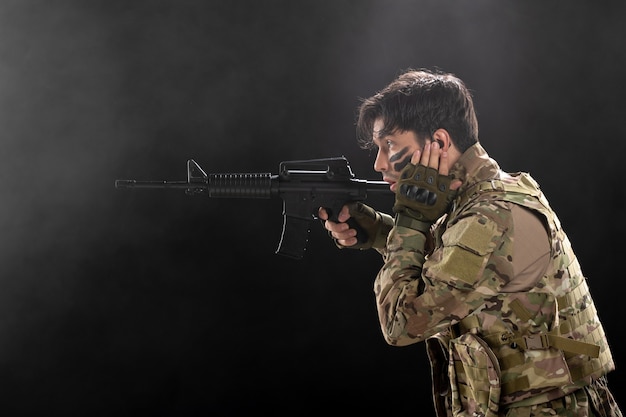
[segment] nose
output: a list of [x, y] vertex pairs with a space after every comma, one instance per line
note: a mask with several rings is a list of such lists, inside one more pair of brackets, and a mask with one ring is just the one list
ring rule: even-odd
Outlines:
[[377, 152], [376, 157], [374, 163], [374, 171], [381, 173], [387, 171], [388, 169], [388, 159], [386, 155], [379, 149]]

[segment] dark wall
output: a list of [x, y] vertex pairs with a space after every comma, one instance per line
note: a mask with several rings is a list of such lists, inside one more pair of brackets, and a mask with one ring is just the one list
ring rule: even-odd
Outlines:
[[[354, 114], [360, 98], [371, 95], [407, 67], [435, 67], [458, 74], [474, 91], [483, 144], [507, 171], [531, 171], [557, 210], [579, 256], [612, 344], [618, 368], [608, 381], [621, 379], [626, 353], [618, 343], [620, 259], [624, 252], [624, 195], [620, 181], [625, 143], [625, 3], [599, 5], [584, 1], [519, 2], [478, 0], [473, 2], [376, 0], [302, 1], [156, 1], [8, 0], [0, 2], [0, 198], [0, 373], [2, 382], [0, 408], [18, 415], [163, 415], [226, 415], [258, 411], [337, 410], [329, 405], [431, 414], [430, 377], [423, 344], [400, 348], [388, 347], [380, 334], [371, 285], [382, 260], [373, 252], [338, 251], [317, 222], [313, 222], [306, 257], [298, 261], [274, 255], [282, 231], [281, 199], [216, 199], [186, 195], [180, 190], [116, 190], [115, 179], [185, 180], [187, 159], [195, 159], [206, 172], [277, 172], [280, 161], [345, 155], [359, 178], [379, 179], [372, 170], [373, 155], [359, 149], [354, 138]], [[382, 197], [371, 204], [388, 211], [391, 202]]]

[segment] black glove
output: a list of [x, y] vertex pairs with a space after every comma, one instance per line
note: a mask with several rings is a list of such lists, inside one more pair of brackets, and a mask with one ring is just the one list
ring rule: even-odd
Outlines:
[[447, 212], [452, 201], [458, 192], [449, 188], [453, 177], [439, 174], [437, 169], [420, 165], [409, 164], [401, 171], [396, 190], [396, 200], [392, 210], [396, 213], [396, 224], [426, 232], [430, 229], [430, 225]]
[[336, 247], [343, 248], [358, 249], [385, 248], [387, 236], [393, 225], [393, 218], [387, 214], [381, 213], [366, 205], [360, 202], [348, 203], [350, 217], [347, 222], [351, 228], [357, 229], [357, 244], [350, 246], [346, 246], [340, 245], [335, 238]]

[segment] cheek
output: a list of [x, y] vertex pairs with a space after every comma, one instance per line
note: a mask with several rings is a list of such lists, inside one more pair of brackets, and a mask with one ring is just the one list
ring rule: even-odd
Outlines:
[[408, 164], [410, 163], [411, 159], [411, 154], [407, 146], [397, 153], [393, 155], [390, 159], [394, 171], [399, 172]]
[[411, 155], [407, 156], [403, 159], [393, 164], [393, 167], [396, 172], [400, 172], [405, 166], [409, 164], [411, 160]]

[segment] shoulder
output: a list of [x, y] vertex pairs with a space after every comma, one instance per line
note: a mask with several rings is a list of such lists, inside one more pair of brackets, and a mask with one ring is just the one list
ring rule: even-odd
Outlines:
[[482, 225], [487, 228], [496, 228], [503, 231], [510, 228], [513, 223], [513, 216], [512, 211], [514, 203], [503, 198], [503, 193], [499, 192], [482, 193], [479, 197], [473, 199], [460, 210], [453, 210], [447, 223], [445, 232], [453, 231], [466, 229], [470, 224], [475, 224]]
[[494, 254], [507, 257], [505, 252], [509, 250], [508, 239], [505, 233], [510, 229], [511, 220], [510, 207], [505, 204], [499, 213], [479, 207], [465, 212], [463, 216], [454, 219], [446, 225], [441, 237], [441, 244], [431, 255], [424, 265], [424, 275], [432, 280], [441, 281], [460, 290], [471, 290], [481, 281]]

